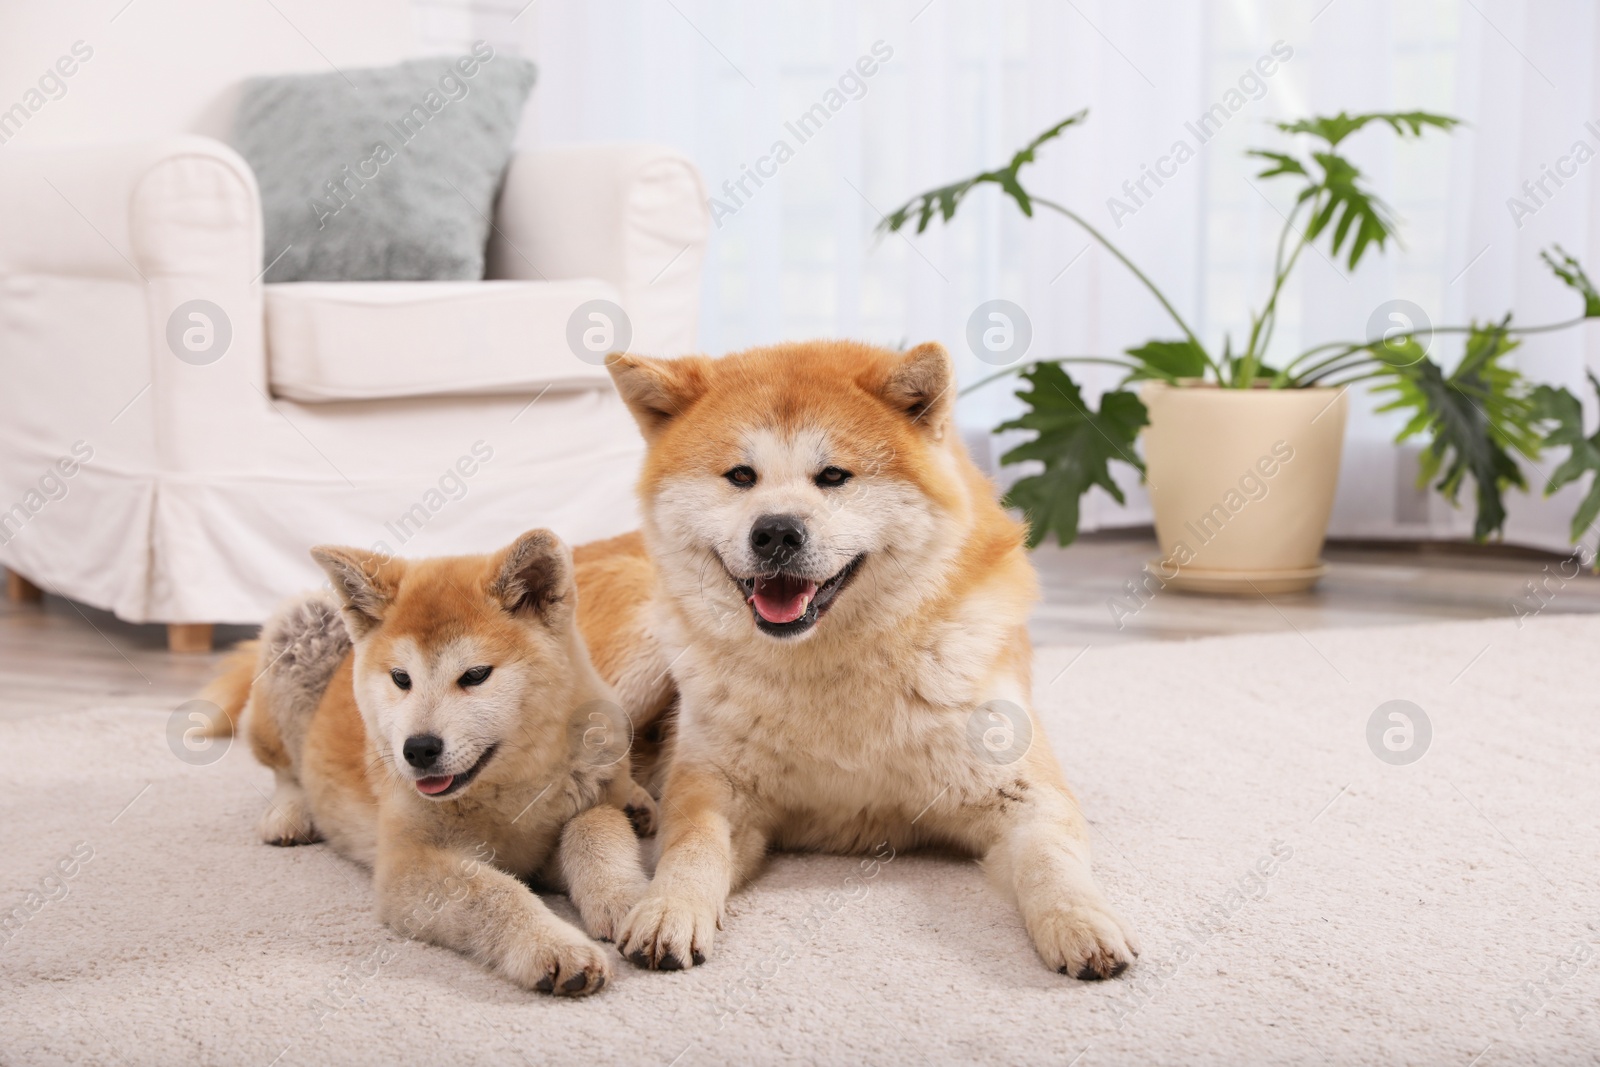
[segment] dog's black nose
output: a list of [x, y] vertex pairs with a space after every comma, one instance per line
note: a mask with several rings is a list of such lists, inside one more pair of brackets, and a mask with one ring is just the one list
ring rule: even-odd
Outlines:
[[430, 734], [419, 734], [407, 738], [403, 745], [403, 754], [407, 763], [419, 770], [428, 769], [436, 762], [444, 748], [444, 742], [440, 737]]
[[806, 531], [803, 522], [794, 515], [779, 514], [763, 516], [754, 523], [750, 537], [750, 544], [756, 559], [763, 563], [785, 563], [803, 548], [806, 538]]

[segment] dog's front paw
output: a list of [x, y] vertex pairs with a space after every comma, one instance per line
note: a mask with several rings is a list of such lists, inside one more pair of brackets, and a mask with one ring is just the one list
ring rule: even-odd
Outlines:
[[605, 986], [610, 977], [610, 968], [604, 951], [597, 944], [579, 937], [574, 930], [571, 939], [538, 942], [520, 951], [514, 950], [504, 963], [503, 970], [515, 981], [526, 988], [559, 996], [583, 996], [597, 992]]
[[659, 970], [678, 970], [704, 963], [710, 951], [717, 922], [714, 909], [669, 896], [650, 894], [638, 903], [624, 920], [617, 938], [618, 948], [622, 955], [640, 967]]
[[1079, 904], [1053, 907], [1028, 923], [1029, 933], [1039, 954], [1051, 968], [1082, 980], [1098, 980], [1115, 977], [1125, 971], [1139, 953], [1137, 941], [1125, 923], [1103, 906]]
[[580, 900], [575, 899], [584, 927], [591, 937], [604, 941], [615, 941], [625, 919], [644, 896], [649, 884], [641, 879], [637, 884], [612, 888], [604, 893], [590, 893]]
[[658, 807], [656, 802], [642, 786], [634, 785], [622, 809], [633, 827], [636, 836], [649, 837], [655, 834], [658, 823]]
[[283, 847], [318, 843], [324, 839], [312, 822], [308, 808], [304, 805], [290, 802], [273, 802], [263, 814], [258, 825], [260, 835], [264, 843]]

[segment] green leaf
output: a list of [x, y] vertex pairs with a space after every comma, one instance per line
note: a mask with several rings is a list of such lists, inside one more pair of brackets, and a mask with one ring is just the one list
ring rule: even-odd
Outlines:
[[1366, 248], [1375, 243], [1381, 251], [1387, 239], [1395, 234], [1395, 225], [1389, 208], [1375, 195], [1364, 189], [1360, 183], [1361, 171], [1347, 160], [1331, 152], [1317, 152], [1312, 155], [1324, 172], [1315, 189], [1327, 198], [1306, 229], [1306, 239], [1313, 242], [1337, 216], [1338, 220], [1331, 242], [1331, 251], [1336, 258], [1354, 230], [1354, 236], [1349, 245], [1348, 266], [1352, 271], [1356, 268]]
[[1081, 497], [1097, 484], [1121, 504], [1125, 497], [1109, 473], [1111, 461], [1126, 463], [1143, 473], [1144, 466], [1134, 447], [1139, 430], [1148, 423], [1148, 412], [1135, 394], [1119, 390], [1103, 394], [1098, 413], [1089, 409], [1076, 382], [1056, 363], [1037, 363], [1021, 374], [1031, 387], [1016, 394], [1028, 408], [1022, 415], [1001, 425], [998, 430], [1015, 429], [1033, 431], [1035, 437], [1007, 451], [1000, 459], [1003, 466], [1035, 459], [1044, 465], [1042, 472], [1019, 479], [1006, 495], [1005, 505], [1022, 509], [1029, 521], [1028, 547], [1039, 545], [1051, 531], [1063, 547], [1073, 542], [1078, 534]]
[[1499, 362], [1520, 343], [1508, 338], [1509, 315], [1502, 322], [1472, 326], [1462, 360], [1449, 375], [1424, 354], [1414, 362], [1403, 362], [1421, 349], [1413, 343], [1400, 358], [1394, 350], [1402, 345], [1377, 343], [1369, 350], [1384, 363], [1386, 382], [1373, 390], [1394, 396], [1379, 411], [1410, 409], [1414, 413], [1395, 440], [1403, 441], [1418, 435], [1429, 438], [1420, 461], [1419, 485], [1435, 481], [1434, 487], [1454, 505], [1467, 474], [1473, 478], [1477, 508], [1473, 534], [1480, 541], [1503, 529], [1507, 515], [1502, 496], [1507, 487], [1526, 488], [1524, 477], [1511, 450], [1535, 459], [1543, 445], [1537, 410], [1520, 372]]
[[1580, 293], [1584, 299], [1584, 318], [1600, 317], [1600, 295], [1577, 259], [1569, 255], [1558, 245], [1553, 245], [1554, 250], [1562, 259], [1558, 262], [1548, 250], [1540, 252], [1541, 258], [1563, 282]]
[[1207, 368], [1206, 353], [1190, 341], [1185, 339], [1173, 341], [1151, 341], [1140, 347], [1127, 349], [1126, 353], [1140, 364], [1140, 368], [1129, 375], [1128, 381], [1151, 379], [1171, 381], [1181, 378], [1202, 378]]
[[1248, 154], [1271, 163], [1257, 175], [1262, 178], [1285, 176], [1300, 177], [1305, 183], [1297, 197], [1297, 205], [1312, 201], [1313, 214], [1305, 232], [1306, 241], [1313, 241], [1331, 226], [1330, 244], [1335, 258], [1348, 247], [1347, 264], [1354, 271], [1367, 249], [1375, 244], [1381, 251], [1388, 239], [1397, 235], [1391, 209], [1361, 184], [1361, 170], [1334, 150], [1347, 137], [1373, 122], [1385, 123], [1401, 136], [1420, 136], [1426, 128], [1453, 129], [1460, 121], [1451, 117], [1420, 111], [1324, 115], [1275, 125], [1283, 132], [1313, 135], [1326, 143], [1326, 149], [1310, 153], [1321, 174], [1288, 153], [1252, 149]]
[[1265, 178], [1286, 174], [1295, 174], [1309, 177], [1309, 173], [1301, 162], [1286, 153], [1252, 149], [1247, 151], [1246, 155], [1261, 158], [1271, 161], [1275, 164], [1259, 172], [1256, 177]]
[[913, 218], [917, 219], [916, 233], [920, 234], [927, 228], [936, 211], [944, 222], [948, 222], [965, 196], [981, 184], [998, 184], [1005, 194], [1011, 197], [1025, 216], [1033, 215], [1032, 199], [1020, 182], [1018, 175], [1022, 167], [1035, 161], [1036, 150], [1044, 144], [1059, 137], [1066, 129], [1085, 120], [1088, 112], [1082, 110], [1069, 116], [1042, 132], [1016, 153], [1005, 167], [982, 172], [966, 180], [939, 187], [917, 195], [884, 217], [876, 229], [881, 233], [899, 232]]
[[1426, 349], [1414, 336], [1398, 336], [1382, 339], [1365, 350], [1382, 363], [1392, 368], [1401, 368], [1415, 365], [1427, 359]]
[[1338, 115], [1323, 117], [1319, 116], [1285, 123], [1281, 122], [1275, 125], [1285, 133], [1303, 133], [1325, 140], [1331, 148], [1337, 146], [1343, 139], [1375, 121], [1385, 122], [1399, 135], [1420, 137], [1426, 126], [1450, 131], [1462, 121], [1449, 116], [1421, 111], [1361, 113], [1353, 116], [1341, 111]]
[[[1544, 494], [1548, 496], [1588, 474], [1595, 475], [1571, 522], [1570, 535], [1574, 544], [1579, 543], [1590, 531], [1600, 513], [1600, 430], [1586, 438], [1583, 433], [1583, 414], [1581, 401], [1565, 388], [1541, 385], [1534, 390], [1532, 398], [1538, 418], [1555, 426], [1543, 439], [1546, 446], [1566, 446], [1569, 450], [1568, 456], [1551, 475]], [[1589, 371], [1591, 387], [1600, 397], [1600, 381]]]
[[1258, 360], [1252, 360], [1244, 355], [1229, 357], [1227, 361], [1228, 373], [1223, 383], [1226, 387], [1241, 388], [1250, 388], [1255, 382], [1276, 377], [1278, 370]]

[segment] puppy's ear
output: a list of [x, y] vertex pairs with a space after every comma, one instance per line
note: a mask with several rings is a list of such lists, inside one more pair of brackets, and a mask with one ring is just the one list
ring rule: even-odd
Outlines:
[[488, 592], [514, 616], [536, 618], [554, 629], [563, 628], [573, 617], [576, 604], [576, 591], [570, 549], [549, 530], [539, 529], [524, 534], [495, 558]]
[[877, 391], [886, 403], [901, 412], [921, 430], [937, 440], [942, 438], [954, 406], [956, 387], [953, 361], [944, 347], [936, 342], [927, 342], [904, 354], [882, 382]]
[[660, 359], [615, 352], [607, 358], [606, 365], [621, 396], [633, 415], [647, 441], [651, 441], [705, 393], [710, 361], [702, 357], [694, 356], [675, 359]]
[[344, 617], [353, 637], [362, 637], [380, 624], [397, 591], [403, 562], [364, 550], [334, 546], [317, 546], [309, 553], [327, 574], [335, 591], [342, 601]]

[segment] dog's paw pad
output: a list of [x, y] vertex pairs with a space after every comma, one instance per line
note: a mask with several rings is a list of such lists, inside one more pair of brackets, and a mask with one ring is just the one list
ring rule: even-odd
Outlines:
[[541, 948], [533, 952], [522, 984], [537, 992], [569, 997], [591, 994], [604, 987], [609, 976], [609, 968], [602, 950], [591, 942], [584, 940]]
[[631, 794], [623, 808], [624, 813], [629, 820], [637, 837], [652, 837], [656, 831], [659, 819], [657, 803], [644, 788], [635, 784]]
[[1089, 906], [1062, 906], [1049, 911], [1029, 924], [1030, 932], [1041, 957], [1059, 973], [1087, 981], [1097, 981], [1116, 977], [1125, 972], [1137, 955], [1133, 939], [1119, 919], [1106, 909]]
[[[1099, 981], [1120, 976], [1129, 966], [1128, 962], [1106, 959], [1083, 965], [1074, 976], [1077, 980], [1086, 981]], [[1069, 974], [1069, 968], [1066, 964], [1058, 969], [1058, 973]]]
[[703, 964], [709, 952], [716, 925], [716, 916], [711, 910], [666, 897], [646, 897], [630, 913], [621, 925], [617, 940], [619, 952], [639, 967], [658, 970], [682, 970]]
[[624, 809], [624, 813], [627, 817], [636, 835], [640, 837], [648, 837], [653, 836], [655, 829], [655, 812], [629, 803]]

